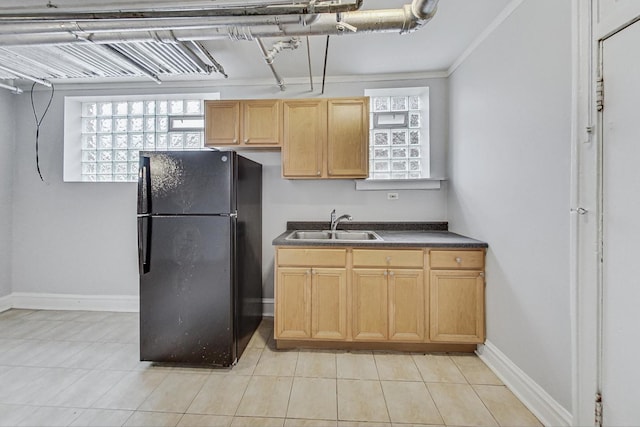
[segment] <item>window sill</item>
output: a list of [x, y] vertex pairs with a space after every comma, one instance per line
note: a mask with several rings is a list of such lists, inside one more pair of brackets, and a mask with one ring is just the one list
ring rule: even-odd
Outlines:
[[378, 190], [436, 190], [441, 188], [441, 183], [447, 179], [443, 178], [424, 178], [426, 179], [402, 180], [372, 180], [374, 179], [358, 180], [355, 181], [357, 191]]

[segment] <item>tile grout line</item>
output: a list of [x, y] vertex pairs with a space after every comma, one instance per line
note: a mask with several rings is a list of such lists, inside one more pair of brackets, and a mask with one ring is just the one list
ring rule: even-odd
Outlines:
[[385, 403], [385, 407], [388, 419], [390, 424], [392, 424], [392, 422], [388, 405], [386, 396], [384, 392], [384, 390], [382, 386], [382, 382], [378, 366], [377, 360], [375, 356], [375, 352], [372, 352], [372, 356], [374, 361], [374, 365], [376, 366], [376, 371], [378, 378], [378, 384], [382, 393], [383, 399]]

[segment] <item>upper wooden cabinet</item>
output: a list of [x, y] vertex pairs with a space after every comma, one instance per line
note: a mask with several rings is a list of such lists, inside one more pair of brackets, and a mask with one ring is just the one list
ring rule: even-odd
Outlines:
[[269, 147], [280, 148], [282, 139], [282, 101], [277, 99], [267, 99], [264, 100], [205, 101], [205, 145], [214, 147], [221, 146], [268, 148]]
[[283, 149], [283, 177], [305, 179], [313, 178], [333, 178], [337, 179], [358, 178], [366, 178], [368, 174], [369, 124], [369, 102], [367, 97], [355, 98], [309, 99], [283, 101], [284, 122]]
[[328, 99], [327, 104], [327, 176], [331, 178], [364, 178], [368, 177], [369, 151], [369, 98]]
[[288, 100], [283, 102], [284, 124], [284, 141], [282, 155], [283, 176], [287, 178], [293, 177], [300, 178], [321, 178], [325, 169], [323, 153], [327, 134], [326, 101], [320, 100]]

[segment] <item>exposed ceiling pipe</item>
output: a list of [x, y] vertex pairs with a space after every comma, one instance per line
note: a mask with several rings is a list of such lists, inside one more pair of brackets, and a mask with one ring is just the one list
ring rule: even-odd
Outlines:
[[200, 42], [194, 41], [190, 41], [195, 50], [207, 59], [211, 64], [215, 71], [221, 74], [226, 78], [229, 78], [225, 71], [221, 64], [219, 64], [211, 54], [208, 49], [206, 49]]
[[103, 45], [105, 48], [133, 67], [137, 70], [142, 74], [159, 84], [162, 83], [158, 76], [141, 65], [136, 61], [135, 61], [125, 54], [118, 50], [114, 47], [110, 45]]
[[23, 78], [30, 81], [43, 85], [47, 87], [51, 87], [52, 85], [50, 82], [40, 79], [37, 78], [27, 74], [8, 68], [4, 66], [0, 65], [0, 70], [3, 70], [17, 77]]
[[293, 1], [270, 2], [270, 4], [245, 2], [245, 6], [235, 7], [227, 3], [212, 7], [211, 3], [182, 1], [178, 2], [170, 2], [171, 7], [140, 9], [129, 9], [123, 8], [123, 4], [100, 4], [100, 10], [96, 11], [95, 5], [88, 5], [72, 8], [52, 8], [48, 6], [38, 12], [34, 12], [32, 7], [30, 13], [26, 13], [21, 9], [0, 8], [0, 21], [15, 21], [58, 20], [62, 21], [108, 19], [166, 18], [244, 16], [277, 15], [303, 15], [321, 13], [340, 13], [358, 10], [363, 5], [363, 0], [355, 0], [349, 3], [330, 1], [317, 1], [313, 0], [304, 3]]
[[350, 3], [346, 3], [331, 1], [318, 1], [312, 0], [305, 3], [293, 1], [270, 2], [271, 4], [245, 2], [245, 5], [240, 7], [222, 4], [212, 7], [211, 3], [180, 1], [177, 7], [175, 1], [171, 3], [171, 7], [142, 9], [124, 8], [122, 4], [100, 4], [100, 10], [92, 9], [91, 5], [85, 5], [76, 7], [56, 8], [47, 7], [37, 12], [32, 7], [28, 13], [21, 9], [0, 8], [0, 19], [5, 22], [14, 21], [23, 21], [52, 20], [67, 21], [87, 19], [135, 19], [158, 18], [190, 18], [224, 16], [292, 15], [306, 15], [318, 13], [336, 13], [349, 12], [360, 9], [364, 0], [355, 0]]
[[74, 33], [94, 33], [128, 31], [156, 31], [179, 30], [205, 30], [216, 27], [240, 26], [257, 26], [293, 24], [308, 25], [313, 23], [318, 15], [252, 16], [180, 18], [166, 19], [130, 19], [92, 20], [46, 21], [4, 22], [0, 14], [0, 34], [30, 34], [63, 32]]
[[289, 49], [294, 50], [298, 48], [300, 44], [300, 38], [290, 38], [292, 39], [277, 42], [273, 44], [271, 48], [268, 50], [265, 49], [264, 45], [260, 39], [257, 39], [260, 48], [266, 63], [271, 69], [281, 90], [284, 91], [285, 89], [284, 83], [283, 81], [275, 70], [273, 63], [276, 55], [280, 52], [285, 49]]
[[275, 78], [278, 85], [281, 91], [285, 91], [285, 86], [284, 81], [275, 69], [273, 65], [273, 58], [270, 58], [268, 52], [265, 47], [260, 38], [256, 38], [256, 41], [261, 51], [264, 58], [272, 73]]
[[17, 87], [1, 83], [0, 84], [0, 88], [6, 89], [11, 91], [16, 94], [20, 94], [23, 93], [22, 89], [21, 89]]
[[[56, 32], [32, 34], [7, 34], [0, 38], [0, 46], [64, 44], [88, 41], [100, 44], [108, 44], [147, 41], [199, 41], [220, 39], [245, 40], [253, 40], [257, 38], [274, 37], [353, 34], [355, 29], [355, 33], [392, 32], [408, 33], [420, 28], [434, 16], [437, 6], [438, 0], [415, 0], [399, 9], [390, 9], [348, 12], [337, 14], [319, 14], [312, 23], [292, 23], [285, 20], [276, 25], [253, 25], [256, 21], [248, 21], [246, 26], [218, 26], [213, 20], [210, 27], [197, 29], [174, 29], [170, 32], [144, 29], [142, 24], [134, 30], [117, 28], [114, 32], [70, 32], [66, 30]], [[156, 27], [158, 22], [152, 22]]]

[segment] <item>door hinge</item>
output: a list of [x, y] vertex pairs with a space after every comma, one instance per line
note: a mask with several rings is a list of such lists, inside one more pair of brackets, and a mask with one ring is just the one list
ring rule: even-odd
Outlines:
[[597, 78], [596, 87], [596, 103], [597, 111], [602, 111], [604, 107], [604, 81], [602, 77]]
[[596, 393], [595, 404], [595, 425], [598, 427], [602, 427], [603, 425], [603, 412], [602, 397], [601, 393]]

